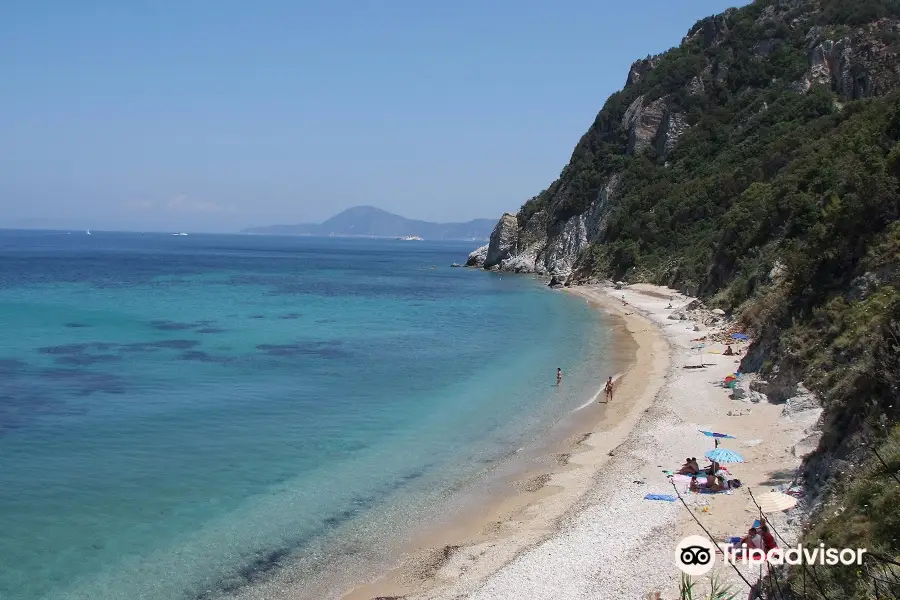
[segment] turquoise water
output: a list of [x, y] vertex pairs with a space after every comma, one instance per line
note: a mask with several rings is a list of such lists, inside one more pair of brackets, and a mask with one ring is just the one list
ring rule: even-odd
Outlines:
[[[214, 598], [250, 587], [290, 565], [312, 576], [350, 554], [376, 555], [376, 539], [410, 527], [417, 517], [584, 403], [608, 373], [604, 350], [610, 327], [577, 298], [549, 291], [531, 279], [447, 267], [465, 256], [473, 244], [300, 238], [104, 233], [15, 232], [0, 232], [0, 499], [0, 598], [167, 599]], [[554, 386], [557, 365], [567, 373], [562, 388]]]

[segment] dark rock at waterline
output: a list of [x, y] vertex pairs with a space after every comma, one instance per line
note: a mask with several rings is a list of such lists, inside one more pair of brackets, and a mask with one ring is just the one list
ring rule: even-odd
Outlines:
[[548, 286], [554, 289], [558, 289], [564, 287], [565, 283], [565, 279], [555, 275], [551, 277]]

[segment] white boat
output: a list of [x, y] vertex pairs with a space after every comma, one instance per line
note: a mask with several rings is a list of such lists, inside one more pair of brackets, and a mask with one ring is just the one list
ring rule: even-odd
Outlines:
[[89, 229], [85, 231], [86, 235], [91, 235], [91, 231]]
[[419, 236], [413, 235], [409, 235], [407, 236], [398, 238], [398, 240], [407, 241], [423, 241], [423, 238]]
[[182, 232], [178, 233], [174, 233], [170, 235], [177, 236], [186, 236], [189, 234]]

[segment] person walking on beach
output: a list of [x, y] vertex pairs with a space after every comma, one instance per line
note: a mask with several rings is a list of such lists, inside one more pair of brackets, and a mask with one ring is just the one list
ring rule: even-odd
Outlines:
[[613, 380], [611, 375], [607, 381], [605, 387], [606, 402], [608, 403], [611, 402], [613, 395]]
[[561, 385], [562, 377], [562, 373], [561, 368], [557, 368], [557, 374], [556, 378], [557, 386]]

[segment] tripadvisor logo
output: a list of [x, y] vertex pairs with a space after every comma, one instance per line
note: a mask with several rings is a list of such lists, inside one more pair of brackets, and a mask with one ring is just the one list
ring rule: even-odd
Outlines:
[[685, 573], [694, 576], [702, 575], [711, 570], [715, 563], [717, 552], [721, 553], [725, 564], [739, 564], [755, 566], [767, 563], [773, 565], [798, 565], [803, 564], [828, 566], [843, 565], [862, 565], [866, 549], [834, 548], [826, 548], [823, 543], [816, 547], [799, 546], [784, 549], [774, 548], [766, 552], [760, 549], [723, 543], [718, 544], [718, 549], [708, 538], [694, 535], [684, 539], [676, 546], [675, 557], [676, 565]]

